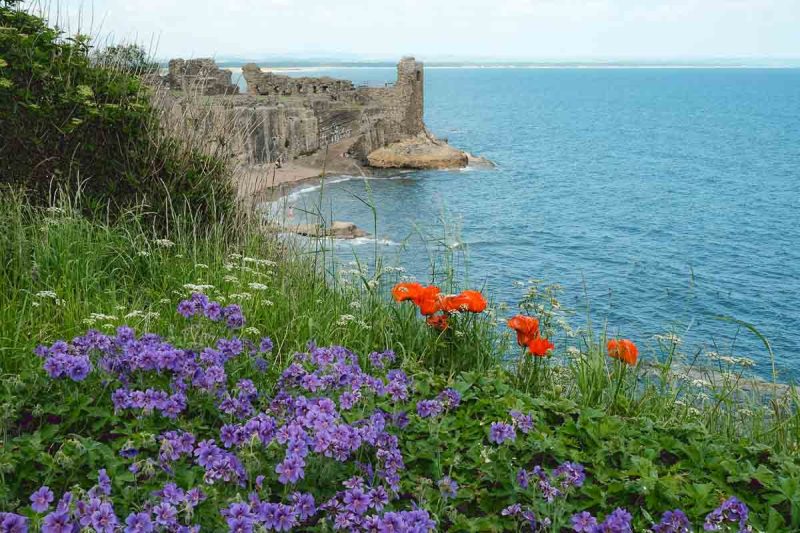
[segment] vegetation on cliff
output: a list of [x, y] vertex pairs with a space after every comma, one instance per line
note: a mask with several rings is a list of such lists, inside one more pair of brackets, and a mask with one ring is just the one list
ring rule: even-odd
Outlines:
[[112, 215], [145, 201], [149, 210], [162, 213], [167, 209], [181, 209], [183, 205], [201, 206], [208, 197], [214, 197], [218, 208], [228, 209], [232, 201], [229, 170], [225, 160], [192, 147], [165, 131], [159, 119], [161, 114], [149, 98], [148, 90], [137, 75], [149, 63], [137, 47], [115, 47], [93, 54], [90, 38], [83, 36], [66, 36], [39, 17], [14, 5], [18, 3], [5, 1], [0, 8], [0, 178], [0, 184], [24, 187], [29, 199], [39, 205], [46, 205], [60, 192], [69, 191], [70, 197], [79, 199], [84, 211]]

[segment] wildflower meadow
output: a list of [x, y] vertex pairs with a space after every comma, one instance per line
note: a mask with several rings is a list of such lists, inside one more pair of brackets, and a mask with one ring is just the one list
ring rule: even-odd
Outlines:
[[796, 404], [788, 395], [749, 399], [722, 385], [700, 385], [679, 375], [680, 341], [671, 336], [649, 342], [562, 331], [550, 291], [529, 285], [517, 310], [503, 310], [480, 291], [401, 280], [393, 267], [319, 270], [326, 252], [295, 248], [244, 224], [199, 230], [177, 215], [170, 234], [156, 236], [132, 216], [106, 225], [90, 221], [65, 206], [37, 210], [4, 196], [2, 250], [2, 449], [0, 453], [0, 531], [480, 531], [673, 532], [706, 531], [791, 531], [800, 528], [800, 465], [798, 461]]

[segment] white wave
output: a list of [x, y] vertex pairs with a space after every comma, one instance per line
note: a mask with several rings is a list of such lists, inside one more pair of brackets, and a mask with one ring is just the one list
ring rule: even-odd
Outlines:
[[359, 246], [367, 244], [376, 244], [383, 246], [400, 246], [401, 244], [396, 242], [389, 239], [383, 239], [381, 238], [377, 239], [373, 237], [359, 237], [352, 239], [334, 239], [337, 244], [349, 244], [353, 246]]

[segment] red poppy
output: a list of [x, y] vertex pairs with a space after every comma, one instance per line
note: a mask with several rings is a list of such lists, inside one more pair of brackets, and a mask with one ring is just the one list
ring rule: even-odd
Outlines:
[[536, 318], [524, 315], [518, 315], [508, 320], [508, 326], [517, 332], [517, 338], [519, 346], [526, 346], [533, 340], [539, 338], [539, 322]]
[[555, 347], [553, 343], [547, 339], [542, 337], [537, 337], [529, 341], [527, 345], [528, 349], [532, 355], [539, 357], [545, 357], [548, 351], [553, 350]]
[[610, 339], [607, 344], [608, 356], [618, 359], [632, 366], [636, 364], [638, 357], [638, 349], [634, 343], [627, 339]]
[[392, 295], [396, 301], [401, 302], [418, 298], [424, 288], [420, 283], [411, 282], [409, 283], [399, 283], [392, 288]]
[[431, 315], [426, 320], [427, 324], [436, 329], [440, 331], [445, 331], [449, 326], [447, 316], [443, 315]]
[[487, 308], [487, 301], [479, 291], [470, 290], [466, 290], [457, 295], [452, 295], [443, 297], [441, 306], [443, 310], [447, 312], [464, 311], [474, 313], [481, 313]]
[[423, 287], [419, 294], [411, 300], [420, 308], [420, 313], [427, 316], [432, 315], [441, 310], [441, 304], [440, 289], [435, 286], [430, 286], [426, 287]]

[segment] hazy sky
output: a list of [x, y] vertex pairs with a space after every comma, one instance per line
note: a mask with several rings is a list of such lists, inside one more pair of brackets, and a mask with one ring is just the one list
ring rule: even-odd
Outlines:
[[372, 58], [395, 58], [408, 53], [427, 60], [447, 57], [515, 59], [666, 58], [766, 57], [771, 58], [800, 57], [800, 0], [213, 0], [58, 0], [62, 20], [70, 19], [72, 28], [81, 9], [85, 27], [93, 19], [93, 33], [110, 34], [118, 40], [158, 41], [158, 57], [243, 56], [254, 58], [278, 54], [338, 55], [349, 54]]

